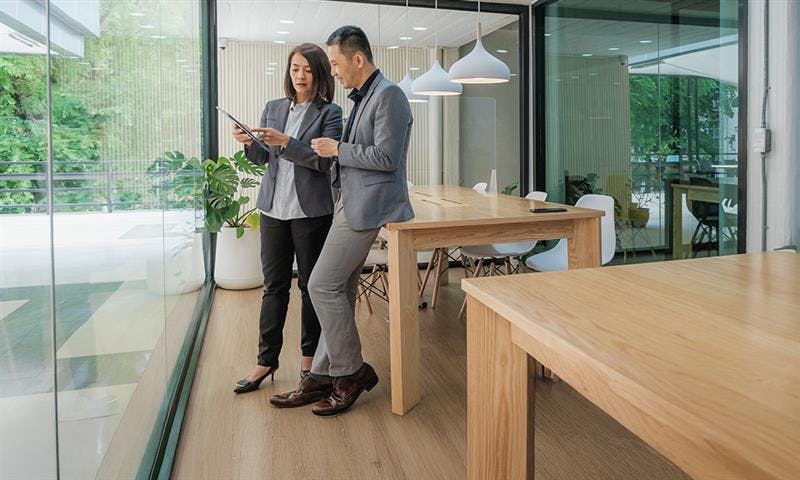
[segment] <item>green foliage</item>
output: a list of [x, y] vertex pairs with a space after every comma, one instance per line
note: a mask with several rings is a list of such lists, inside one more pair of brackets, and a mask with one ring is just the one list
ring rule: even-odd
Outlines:
[[514, 183], [507, 185], [502, 189], [501, 193], [505, 195], [511, 195], [518, 187], [518, 182], [514, 182]]
[[[42, 56], [0, 55], [0, 138], [0, 161], [14, 163], [0, 163], [0, 173], [37, 174], [45, 173], [47, 150], [47, 134], [46, 61]], [[103, 116], [91, 113], [83, 102], [63, 92], [57, 64], [53, 64], [52, 102], [52, 135], [55, 172], [74, 173], [94, 170], [91, 164], [99, 160], [98, 147], [104, 136]], [[34, 190], [5, 192], [0, 193], [0, 205], [21, 204], [37, 204], [42, 210], [46, 203], [46, 181], [42, 180], [0, 180], [0, 190]], [[76, 189], [55, 198], [58, 203], [86, 203], [103, 201], [104, 197], [103, 189], [98, 189], [95, 181], [87, 179], [57, 181], [56, 187], [71, 187]], [[0, 208], [0, 212], [9, 213], [23, 213], [31, 210], [26, 208]], [[85, 210], [85, 207], [77, 206], [66, 210]]]
[[205, 207], [206, 223], [211, 233], [219, 232], [224, 224], [237, 230], [237, 239], [244, 234], [244, 229], [248, 227], [257, 228], [260, 217], [255, 208], [242, 211], [251, 198], [241, 194], [242, 188], [250, 188], [258, 185], [258, 181], [251, 177], [262, 177], [267, 167], [260, 165], [255, 165], [246, 158], [243, 151], [239, 151], [232, 158], [220, 157], [216, 160], [209, 159], [202, 163], [205, 177], [206, 203]]

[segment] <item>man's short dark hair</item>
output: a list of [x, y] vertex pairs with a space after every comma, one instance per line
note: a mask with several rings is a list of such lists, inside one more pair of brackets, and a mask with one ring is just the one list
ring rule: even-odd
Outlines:
[[359, 27], [353, 26], [343, 26], [334, 31], [329, 37], [325, 44], [328, 46], [337, 45], [344, 55], [350, 60], [356, 52], [361, 52], [370, 64], [374, 62], [370, 44], [365, 33]]

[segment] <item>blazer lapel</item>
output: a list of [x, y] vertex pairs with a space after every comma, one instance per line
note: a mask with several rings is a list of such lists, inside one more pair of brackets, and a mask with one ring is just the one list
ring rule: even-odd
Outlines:
[[353, 122], [353, 125], [350, 129], [351, 134], [354, 141], [357, 133], [357, 129], [360, 120], [366, 108], [367, 104], [376, 90], [379, 84], [383, 81], [384, 77], [380, 72], [374, 80], [369, 89], [364, 99], [360, 103], [359, 108], [356, 114], [356, 117]]
[[304, 116], [301, 124], [298, 130], [296, 137], [297, 139], [301, 139], [305, 133], [317, 118], [321, 115], [321, 111], [323, 106], [322, 104], [317, 105], [312, 103], [308, 108]]
[[[267, 127], [271, 127], [283, 133], [287, 122], [291, 100], [286, 99], [279, 104], [276, 110], [275, 119], [275, 125], [267, 125]], [[273, 157], [277, 159], [279, 156], [279, 147], [271, 147]]]

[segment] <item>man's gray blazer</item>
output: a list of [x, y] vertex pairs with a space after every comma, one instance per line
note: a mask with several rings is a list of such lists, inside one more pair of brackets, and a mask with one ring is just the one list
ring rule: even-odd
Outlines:
[[388, 223], [407, 221], [415, 216], [409, 199], [406, 178], [407, 153], [413, 120], [409, 103], [403, 91], [395, 84], [379, 74], [375, 79], [360, 104], [350, 131], [351, 142], [339, 144], [340, 179], [343, 205], [348, 222], [355, 231], [376, 229]]
[[[311, 139], [322, 137], [340, 139], [342, 132], [342, 110], [338, 105], [331, 103], [310, 105], [303, 118], [296, 137], [290, 139], [286, 148], [271, 146], [269, 153], [256, 145], [246, 148], [246, 156], [254, 163], [262, 165], [281, 156], [294, 163], [294, 175], [296, 191], [301, 208], [308, 217], [317, 217], [333, 213], [333, 200], [331, 190], [331, 167], [333, 159], [320, 157], [310, 148]], [[263, 112], [260, 124], [262, 128], [270, 127], [283, 132], [287, 121], [291, 100], [287, 98], [269, 101]], [[268, 168], [262, 180], [256, 206], [261, 211], [269, 211], [272, 206], [276, 182], [277, 168]]]

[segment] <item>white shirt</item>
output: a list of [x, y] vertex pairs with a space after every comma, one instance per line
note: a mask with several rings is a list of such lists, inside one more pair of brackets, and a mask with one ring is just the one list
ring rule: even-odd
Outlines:
[[[260, 211], [265, 215], [280, 220], [289, 220], [309, 217], [302, 210], [295, 187], [294, 163], [285, 159], [281, 156], [275, 161], [270, 162], [269, 168], [277, 168], [274, 194], [271, 208], [267, 211]], [[310, 105], [310, 101], [300, 104], [291, 103], [285, 128], [283, 133], [294, 138], [298, 133], [302, 121]]]

